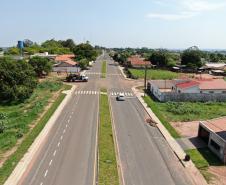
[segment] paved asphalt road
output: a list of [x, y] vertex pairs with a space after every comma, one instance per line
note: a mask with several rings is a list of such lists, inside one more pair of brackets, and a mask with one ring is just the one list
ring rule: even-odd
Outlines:
[[[189, 185], [191, 183], [182, 166], [169, 147], [167, 143], [161, 134], [157, 129], [147, 125], [145, 121], [148, 116], [139, 101], [136, 97], [129, 97], [123, 102], [119, 102], [115, 101], [115, 97], [111, 97], [111, 102], [115, 127], [119, 149], [119, 156], [121, 163], [122, 175], [125, 185]], [[114, 76], [109, 75], [108, 77], [111, 85], [109, 91], [127, 92], [131, 91], [131, 87], [129, 87], [121, 74], [119, 70], [112, 60], [108, 60], [108, 74], [119, 74]]]
[[[148, 116], [136, 97], [132, 94], [131, 87], [126, 80], [125, 81], [117, 67], [108, 55], [102, 55], [94, 65], [91, 70], [86, 71], [90, 78], [89, 82], [80, 84], [74, 95], [62, 113], [38, 154], [34, 157], [33, 162], [21, 180], [20, 185], [93, 185], [95, 180], [96, 140], [99, 98], [98, 94], [100, 87], [107, 86], [111, 101], [113, 116], [116, 132], [120, 155], [119, 156], [121, 163], [122, 174], [125, 185], [169, 185], [174, 184], [183, 185], [187, 185], [191, 184], [183, 168], [158, 130], [145, 124], [145, 120]], [[107, 69], [107, 79], [100, 79], [101, 63], [104, 59], [108, 62]], [[116, 102], [114, 96], [116, 92], [126, 92], [128, 95], [125, 102]]]
[[[41, 150], [37, 155], [19, 184], [26, 185], [93, 185], [95, 180], [95, 175], [94, 171], [95, 167], [96, 139], [98, 116], [98, 108], [99, 98], [98, 94], [94, 94], [90, 95], [86, 94], [78, 94], [73, 96], [71, 100], [66, 107], [52, 129]], [[97, 82], [100, 75], [95, 75], [90, 79], [88, 83], [82, 83], [76, 91], [82, 91], [86, 92], [91, 91], [98, 91]], [[95, 73], [101, 71], [101, 57], [100, 59], [89, 72]]]

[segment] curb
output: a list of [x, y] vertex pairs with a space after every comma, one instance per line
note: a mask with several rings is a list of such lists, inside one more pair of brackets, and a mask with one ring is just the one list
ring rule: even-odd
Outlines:
[[72, 86], [71, 90], [66, 91], [62, 91], [62, 93], [67, 94], [63, 101], [61, 103], [48, 121], [43, 129], [37, 137], [29, 148], [28, 150], [23, 157], [18, 163], [14, 170], [13, 171], [4, 184], [5, 185], [7, 185], [18, 184], [21, 179], [23, 175], [27, 169], [32, 160], [34, 155], [36, 155], [41, 145], [45, 140], [48, 134], [51, 129], [55, 124], [57, 119], [61, 113], [63, 109], [66, 105], [72, 96], [74, 91], [76, 88], [76, 86]]
[[127, 78], [126, 74], [124, 72], [124, 67], [118, 66], [119, 69], [126, 80], [130, 81], [134, 81], [134, 79]]
[[166, 129], [158, 118], [148, 106], [145, 102], [142, 97], [142, 93], [138, 92], [138, 91], [135, 86], [134, 88], [133, 86], [132, 90], [150, 117], [157, 123], [156, 126], [159, 130], [165, 139], [168, 143], [171, 148], [181, 163], [186, 169], [189, 173], [192, 178], [193, 183], [197, 185], [207, 185], [207, 183], [206, 181], [200, 172], [195, 166], [193, 162], [191, 160], [187, 162], [184, 161], [184, 158], [186, 154], [179, 144], [176, 141], [169, 133], [167, 129]]

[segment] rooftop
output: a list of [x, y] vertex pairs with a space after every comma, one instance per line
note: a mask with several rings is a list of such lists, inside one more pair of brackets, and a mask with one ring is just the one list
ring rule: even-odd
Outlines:
[[71, 60], [76, 56], [73, 54], [67, 54], [63, 55], [58, 55], [55, 59], [55, 61], [64, 61]]
[[71, 54], [66, 54], [64, 55], [60, 55], [55, 58], [55, 61], [58, 62], [63, 62], [71, 65], [75, 65], [78, 63], [74, 61], [74, 59], [75, 55]]
[[178, 87], [182, 89], [191, 88], [189, 87], [199, 86], [199, 82], [193, 81], [189, 81], [185, 82], [181, 82], [175, 85]]
[[215, 133], [223, 139], [226, 140], [226, 117], [223, 117], [221, 118], [205, 121], [200, 122], [207, 127], [209, 129]]
[[197, 82], [201, 83], [199, 84], [199, 88], [202, 90], [226, 90], [226, 81], [223, 79], [210, 79], [206, 80], [198, 80]]
[[130, 57], [129, 56], [128, 60], [131, 64], [132, 66], [135, 65], [149, 65], [152, 63], [149, 61], [145, 61], [145, 59], [140, 57], [141, 56], [135, 55]]

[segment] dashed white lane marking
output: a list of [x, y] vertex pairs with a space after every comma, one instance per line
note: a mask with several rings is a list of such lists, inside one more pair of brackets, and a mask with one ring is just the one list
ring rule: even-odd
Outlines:
[[58, 142], [58, 148], [60, 146], [60, 142]]
[[48, 172], [48, 170], [46, 170], [44, 176], [45, 178], [47, 176]]
[[54, 157], [56, 154], [56, 149], [53, 154]]
[[52, 158], [49, 163], [49, 166], [51, 166], [52, 162]]
[[60, 139], [61, 139], [62, 141], [63, 137], [62, 135]]
[[74, 114], [73, 110], [72, 113], [73, 114]]
[[43, 182], [41, 182], [40, 185], [43, 185]]
[[68, 127], [67, 123], [66, 125], [66, 129]]
[[67, 131], [64, 129], [63, 132], [63, 134]]
[[69, 124], [70, 120], [70, 118], [68, 121]]

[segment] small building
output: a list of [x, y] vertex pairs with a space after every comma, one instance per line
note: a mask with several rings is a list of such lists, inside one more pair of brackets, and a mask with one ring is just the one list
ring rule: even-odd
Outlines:
[[77, 61], [76, 63], [74, 59], [75, 55], [71, 54], [66, 54], [64, 55], [60, 55], [55, 58], [55, 63], [56, 63], [55, 67], [73, 67], [77, 65]]
[[226, 101], [226, 81], [223, 79], [176, 79], [174, 80], [152, 80], [148, 82], [148, 89], [158, 100], [162, 102], [171, 101], [202, 101], [206, 102], [207, 101]]
[[145, 68], [147, 66], [149, 68], [152, 66], [150, 61], [145, 61], [145, 59], [140, 57], [139, 55], [135, 55], [130, 57], [127, 59], [128, 66], [129, 66], [133, 68], [139, 68], [137, 69], [141, 68]]
[[198, 137], [202, 139], [208, 146], [211, 151], [218, 156], [218, 157], [222, 162], [226, 163], [226, 117], [222, 117], [224, 118], [215, 119], [207, 121], [201, 121], [199, 124]]
[[58, 56], [54, 54], [49, 54], [48, 52], [44, 52], [42, 53], [35, 53], [34, 55], [30, 55], [30, 58], [37, 57], [47, 58], [51, 60], [56, 60], [54, 59]]
[[226, 66], [226, 64], [224, 63], [206, 63], [203, 67], [208, 69], [211, 70], [224, 70], [224, 69]]
[[56, 72], [65, 72], [69, 73], [80, 72], [80, 67], [79, 69], [78, 64], [74, 59], [75, 55], [71, 54], [66, 54], [64, 55], [60, 55], [55, 58], [55, 63], [56, 63], [53, 67], [53, 71]]

